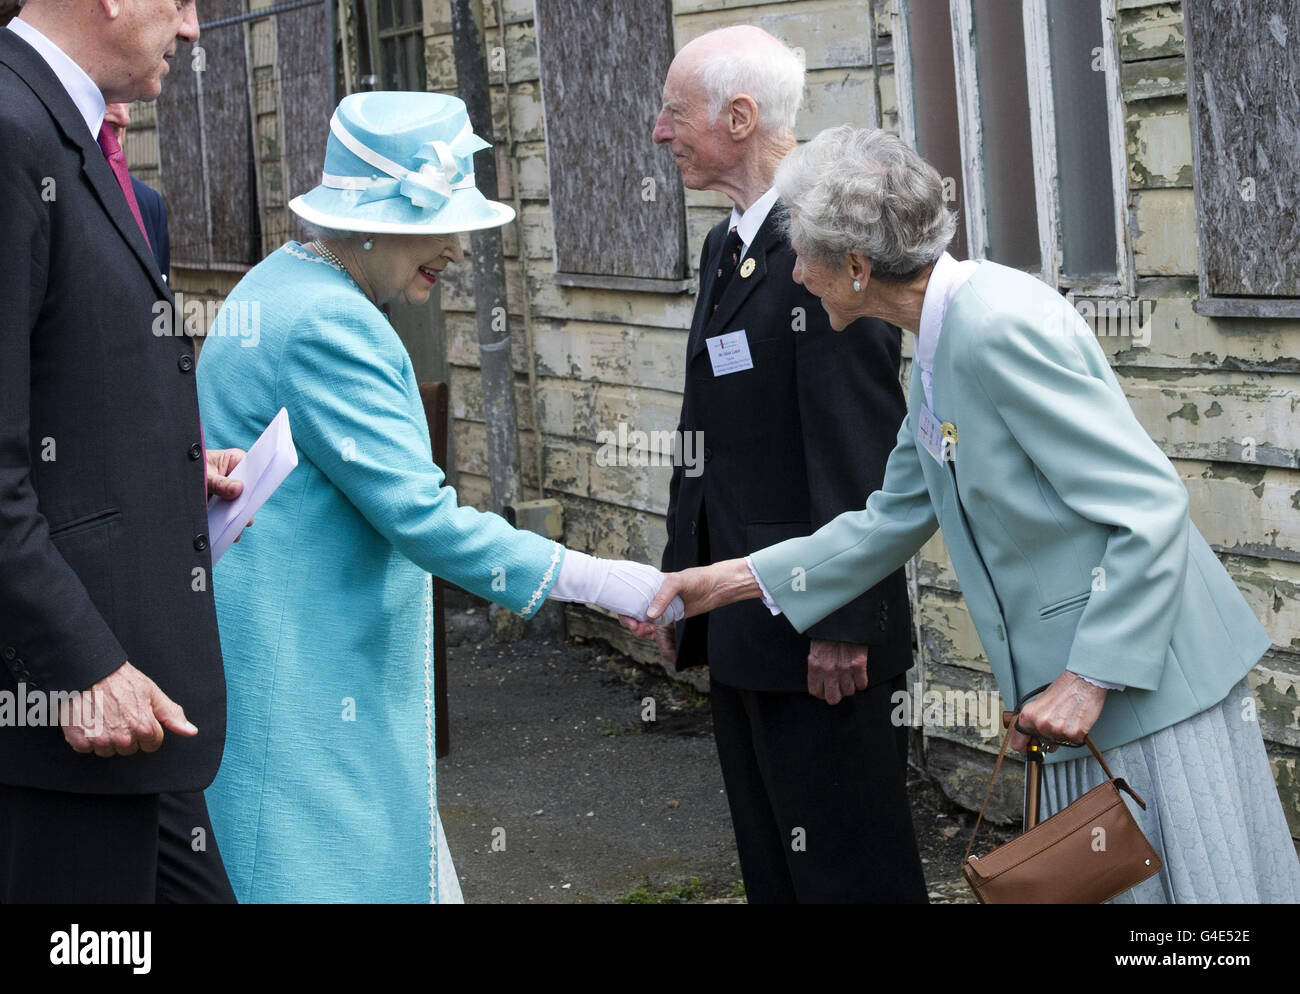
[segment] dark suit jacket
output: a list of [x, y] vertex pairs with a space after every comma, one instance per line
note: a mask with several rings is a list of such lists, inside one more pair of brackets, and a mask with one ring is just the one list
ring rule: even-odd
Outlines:
[[[663, 569], [669, 571], [742, 556], [788, 538], [807, 535], [848, 509], [860, 509], [882, 482], [886, 461], [906, 411], [898, 376], [901, 332], [879, 320], [859, 320], [837, 335], [818, 299], [792, 280], [795, 254], [782, 233], [782, 204], [776, 204], [745, 255], [756, 263], [749, 278], [736, 271], [714, 314], [707, 314], [728, 224], [723, 221], [707, 235], [701, 258], [699, 293], [688, 346], [687, 370], [679, 432], [703, 432], [703, 473], [692, 476], [685, 464], [676, 467], [672, 478]], [[678, 624], [678, 668], [708, 664], [714, 677], [732, 686], [751, 690], [805, 691], [809, 637], [869, 645], [868, 678], [875, 685], [911, 666], [911, 629], [905, 578], [901, 570], [801, 635], [757, 600], [745, 601]], [[715, 377], [705, 340], [744, 329], [754, 368]]]
[[16, 692], [18, 683], [48, 691], [83, 691], [129, 660], [183, 707], [200, 734], [188, 739], [169, 734], [157, 753], [107, 759], [74, 753], [58, 728], [0, 727], [0, 783], [79, 792], [136, 793], [200, 790], [216, 775], [224, 740], [225, 694], [206, 533], [206, 498], [192, 340], [155, 333], [155, 324], [172, 306], [172, 298], [106, 161], [76, 107], [46, 63], [14, 33], [0, 29], [0, 232], [0, 270], [0, 499], [0, 691]]
[[170, 258], [169, 235], [165, 203], [160, 193], [132, 175], [131, 179], [133, 189], [144, 223], [149, 243], [161, 274], [169, 283]]

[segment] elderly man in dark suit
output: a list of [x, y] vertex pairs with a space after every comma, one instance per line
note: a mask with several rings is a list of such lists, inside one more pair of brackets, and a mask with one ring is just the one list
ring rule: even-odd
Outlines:
[[205, 502], [211, 493], [234, 497], [241, 488], [226, 477], [242, 453], [204, 451], [195, 389], [193, 343], [156, 322], [173, 304], [153, 255], [116, 136], [104, 121], [105, 103], [155, 99], [178, 42], [198, 39], [193, 0], [144, 0], [112, 5], [93, 0], [31, 0], [0, 36], [0, 228], [5, 234], [0, 316], [0, 693], [59, 702], [58, 717], [0, 727], [0, 902], [232, 901], [201, 795], [219, 767], [225, 726], [225, 690], [210, 576]]
[[[783, 231], [783, 209], [772, 186], [777, 165], [794, 144], [793, 125], [803, 92], [803, 67], [789, 48], [756, 27], [732, 27], [701, 36], [681, 49], [669, 70], [653, 140], [670, 148], [687, 187], [721, 191], [735, 204], [731, 216], [708, 233], [701, 256], [699, 293], [689, 343], [680, 431], [700, 433], [703, 472], [679, 465], [672, 478], [663, 569], [673, 571], [734, 557], [782, 539], [809, 534], [845, 510], [861, 507], [878, 485], [906, 406], [898, 379], [900, 331], [874, 319], [836, 337], [818, 300], [792, 280], [795, 255]], [[904, 575], [900, 571], [810, 630], [811, 641], [757, 602], [741, 603], [658, 631], [661, 651], [679, 667], [709, 665], [716, 739], [749, 902], [925, 902], [926, 894], [906, 796], [906, 729], [891, 722], [892, 701], [911, 663], [910, 620]]]

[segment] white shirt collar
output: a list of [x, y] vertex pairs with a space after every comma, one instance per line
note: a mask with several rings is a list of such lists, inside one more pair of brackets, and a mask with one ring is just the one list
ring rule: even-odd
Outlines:
[[915, 360], [919, 366], [927, 404], [933, 408], [932, 391], [933, 367], [945, 315], [951, 298], [978, 268], [978, 263], [970, 260], [959, 262], [945, 251], [934, 265], [926, 288], [915, 348]]
[[733, 205], [729, 227], [736, 229], [742, 240], [742, 255], [746, 254], [755, 237], [767, 218], [778, 197], [778, 190], [773, 186], [742, 213]]
[[97, 140], [105, 115], [105, 100], [99, 88], [83, 69], [45, 35], [19, 17], [15, 17], [7, 27], [29, 44], [41, 56], [58, 78], [87, 124], [93, 138]]

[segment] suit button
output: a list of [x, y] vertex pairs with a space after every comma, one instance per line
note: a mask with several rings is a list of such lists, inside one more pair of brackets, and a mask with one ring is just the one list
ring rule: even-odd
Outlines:
[[3, 658], [7, 661], [13, 661], [17, 656], [16, 650], [12, 647], [6, 647], [3, 651]]
[[202, 448], [201, 444], [196, 442], [189, 447], [188, 452], [189, 459], [193, 461], [198, 461], [202, 456]]
[[178, 361], [178, 366], [181, 372], [186, 373], [190, 372], [194, 366], [194, 360], [192, 355], [188, 354], [183, 354]]
[[208, 539], [206, 535], [201, 534], [196, 536], [193, 542], [193, 546], [196, 551], [202, 552], [208, 549]]
[[693, 519], [690, 524], [690, 528], [689, 530], [691, 535], [694, 536], [696, 533], [696, 523]]
[[712, 456], [711, 449], [706, 447], [703, 451], [703, 458], [706, 463], [711, 461]]

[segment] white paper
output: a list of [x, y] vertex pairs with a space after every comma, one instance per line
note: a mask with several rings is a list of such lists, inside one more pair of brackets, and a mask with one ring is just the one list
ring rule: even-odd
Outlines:
[[268, 427], [228, 477], [233, 480], [242, 480], [245, 485], [240, 495], [231, 501], [213, 495], [208, 504], [208, 528], [213, 564], [217, 562], [239, 536], [243, 529], [298, 464], [298, 458], [291, 434], [287, 409], [282, 408]]
[[715, 377], [738, 371], [753, 369], [753, 364], [748, 344], [746, 331], [743, 329], [715, 337], [706, 340], [712, 366]]

